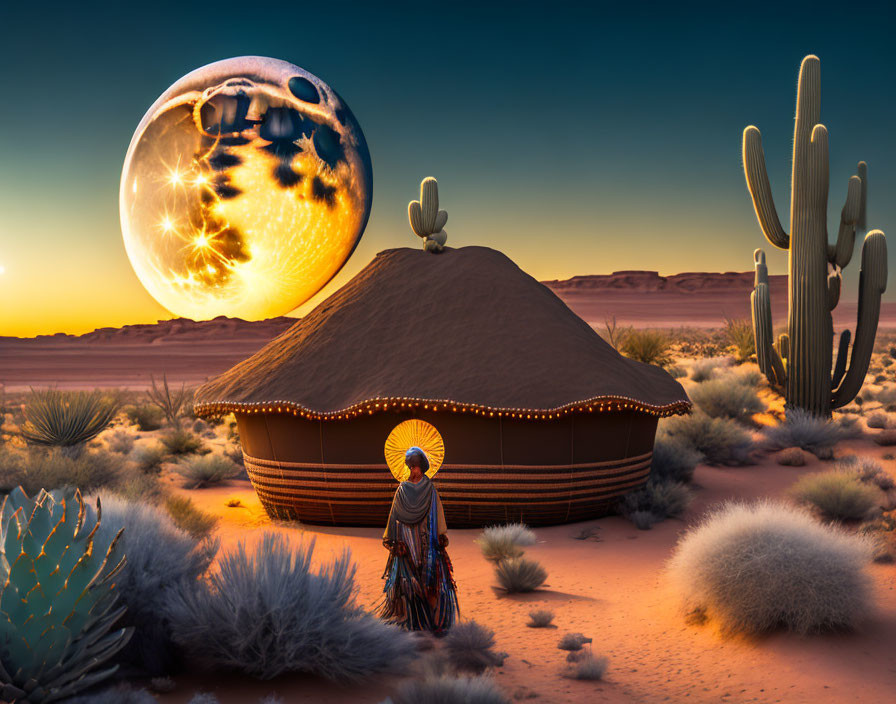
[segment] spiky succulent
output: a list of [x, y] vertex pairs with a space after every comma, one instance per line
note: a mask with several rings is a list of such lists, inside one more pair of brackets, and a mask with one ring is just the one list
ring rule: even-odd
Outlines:
[[95, 510], [84, 503], [78, 490], [41, 492], [31, 500], [19, 486], [4, 499], [0, 515], [0, 700], [22, 704], [42, 704], [62, 700], [109, 677], [118, 667], [103, 665], [129, 641], [131, 629], [110, 630], [125, 608], [117, 608], [113, 579], [124, 563], [116, 534], [98, 532], [102, 510], [98, 498]]
[[99, 392], [66, 392], [55, 389], [33, 390], [24, 408], [25, 423], [21, 430], [22, 436], [31, 444], [60, 447], [69, 455], [77, 455], [86, 443], [98, 435], [114, 419], [119, 407], [118, 401]]

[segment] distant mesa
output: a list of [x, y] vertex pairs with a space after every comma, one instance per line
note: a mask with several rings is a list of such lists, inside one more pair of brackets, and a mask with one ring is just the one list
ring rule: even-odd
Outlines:
[[[602, 290], [625, 291], [659, 291], [671, 293], [680, 293], [718, 291], [734, 292], [743, 291], [747, 297], [752, 290], [754, 281], [754, 272], [688, 272], [661, 277], [657, 271], [623, 270], [607, 274], [576, 276], [563, 280], [552, 280], [542, 282], [557, 293], [590, 292]], [[787, 279], [786, 275], [769, 276], [771, 287], [786, 286]]]

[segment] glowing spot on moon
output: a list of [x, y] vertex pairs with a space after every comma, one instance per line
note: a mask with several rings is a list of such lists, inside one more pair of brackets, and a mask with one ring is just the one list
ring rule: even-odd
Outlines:
[[120, 202], [123, 237], [131, 263], [144, 286], [162, 305], [178, 315], [199, 319], [225, 315], [254, 319], [287, 313], [317, 293], [342, 267], [359, 240], [370, 212], [372, 179], [369, 155], [362, 132], [347, 107], [329, 86], [311, 74], [283, 61], [245, 56], [211, 64], [181, 78], [150, 108], [135, 132], [124, 164]]

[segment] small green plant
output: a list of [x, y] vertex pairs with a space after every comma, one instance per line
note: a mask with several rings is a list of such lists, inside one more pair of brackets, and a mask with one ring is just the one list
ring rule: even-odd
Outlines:
[[96, 534], [102, 517], [99, 500], [95, 510], [85, 505], [77, 491], [47, 493], [42, 491], [32, 500], [18, 487], [6, 497], [0, 510], [0, 543], [4, 548], [0, 562], [0, 686], [0, 697], [7, 701], [40, 704], [65, 699], [110, 677], [118, 666], [108, 666], [109, 660], [127, 644], [131, 630], [110, 630], [125, 609], [117, 607], [113, 579], [124, 564], [123, 554], [117, 544], [120, 533], [104, 536]]
[[178, 427], [168, 432], [161, 436], [160, 441], [168, 454], [179, 456], [200, 453], [204, 447], [201, 439], [196, 436], [191, 432]]
[[879, 497], [877, 490], [865, 484], [855, 472], [834, 471], [806, 475], [800, 478], [789, 491], [796, 502], [815, 508], [824, 519], [839, 521], [856, 521], [864, 519], [878, 505]]
[[538, 562], [522, 557], [516, 557], [499, 561], [496, 565], [495, 572], [501, 587], [509, 593], [531, 592], [543, 585], [547, 578], [547, 572]]
[[211, 454], [200, 457], [191, 457], [180, 460], [174, 467], [175, 471], [184, 479], [183, 484], [185, 488], [194, 489], [202, 488], [216, 485], [235, 477], [239, 474], [240, 470], [231, 460], [221, 455]]
[[160, 411], [171, 427], [179, 428], [182, 417], [188, 413], [191, 409], [193, 395], [183, 384], [180, 390], [172, 392], [164, 375], [162, 385], [158, 385], [154, 377], [151, 377], [151, 388], [146, 392], [148, 401]]
[[157, 430], [161, 428], [165, 417], [163, 413], [159, 407], [153, 405], [143, 404], [137, 405], [128, 405], [123, 409], [126, 416], [139, 430], [144, 432]]
[[118, 409], [118, 401], [99, 392], [65, 392], [55, 389], [33, 390], [23, 408], [25, 422], [21, 429], [21, 435], [28, 442], [34, 445], [58, 447], [69, 456], [79, 455], [86, 443], [96, 437], [114, 418]]
[[664, 366], [671, 361], [669, 353], [671, 342], [667, 334], [652, 330], [630, 330], [624, 334], [620, 342], [619, 351], [625, 356], [640, 362], [660, 366]]
[[522, 523], [517, 523], [486, 527], [476, 540], [484, 557], [488, 560], [495, 562], [505, 559], [519, 557], [523, 554], [523, 547], [530, 546], [536, 543], [535, 533]]
[[217, 523], [216, 517], [197, 508], [193, 501], [187, 497], [179, 496], [171, 496], [165, 502], [165, 507], [177, 527], [197, 539], [202, 539], [209, 536]]
[[726, 318], [726, 322], [724, 330], [724, 335], [729, 345], [734, 348], [735, 358], [738, 363], [746, 363], [755, 353], [755, 344], [751, 320], [745, 319], [734, 319]]
[[554, 612], [547, 610], [535, 610], [530, 612], [529, 613], [529, 621], [526, 625], [532, 628], [549, 628], [553, 627]]

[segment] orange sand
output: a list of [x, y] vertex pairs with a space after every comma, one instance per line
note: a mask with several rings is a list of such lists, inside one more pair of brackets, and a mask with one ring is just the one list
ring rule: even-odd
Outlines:
[[[494, 677], [511, 697], [535, 693], [533, 701], [554, 703], [577, 702], [884, 702], [896, 693], [896, 612], [895, 565], [870, 566], [876, 584], [877, 612], [858, 633], [805, 638], [780, 633], [754, 641], [723, 639], [712, 626], [686, 625], [665, 582], [662, 568], [679, 534], [713, 504], [731, 498], [780, 497], [799, 475], [826, 467], [813, 457], [803, 468], [779, 467], [771, 456], [757, 466], [738, 468], [699, 467], [695, 476], [695, 500], [684, 521], [667, 521], [644, 533], [618, 517], [577, 524], [537, 529], [538, 544], [528, 549], [528, 555], [540, 561], [550, 574], [546, 588], [528, 595], [506, 596], [495, 590], [492, 567], [481, 556], [474, 542], [477, 530], [449, 530], [462, 614], [496, 630], [497, 649], [510, 654]], [[316, 560], [323, 561], [348, 545], [358, 565], [359, 602], [371, 608], [379, 599], [385, 554], [378, 529], [272, 525], [266, 518], [248, 482], [237, 481], [219, 488], [185, 492], [206, 510], [220, 516], [218, 531], [224, 551], [243, 538], [255, 541], [265, 529], [317, 540]], [[178, 689], [160, 701], [185, 703], [195, 691], [214, 691], [224, 704], [253, 702], [275, 692], [287, 702], [381, 702], [400, 678], [386, 676], [356, 687], [342, 687], [304, 676], [291, 676], [260, 683], [242, 677], [195, 674], [177, 679]], [[560, 636], [569, 630], [594, 637], [593, 652], [609, 656], [610, 666], [604, 682], [581, 682], [561, 678], [566, 654], [555, 647]], [[540, 607], [554, 610], [556, 629], [526, 628], [527, 612]], [[879, 457], [888, 451], [866, 440], [843, 443], [836, 454], [859, 453]], [[596, 529], [599, 541], [574, 539], [583, 529]], [[243, 507], [225, 507], [226, 499], [239, 496]], [[896, 461], [881, 460], [890, 473], [896, 471]]]

